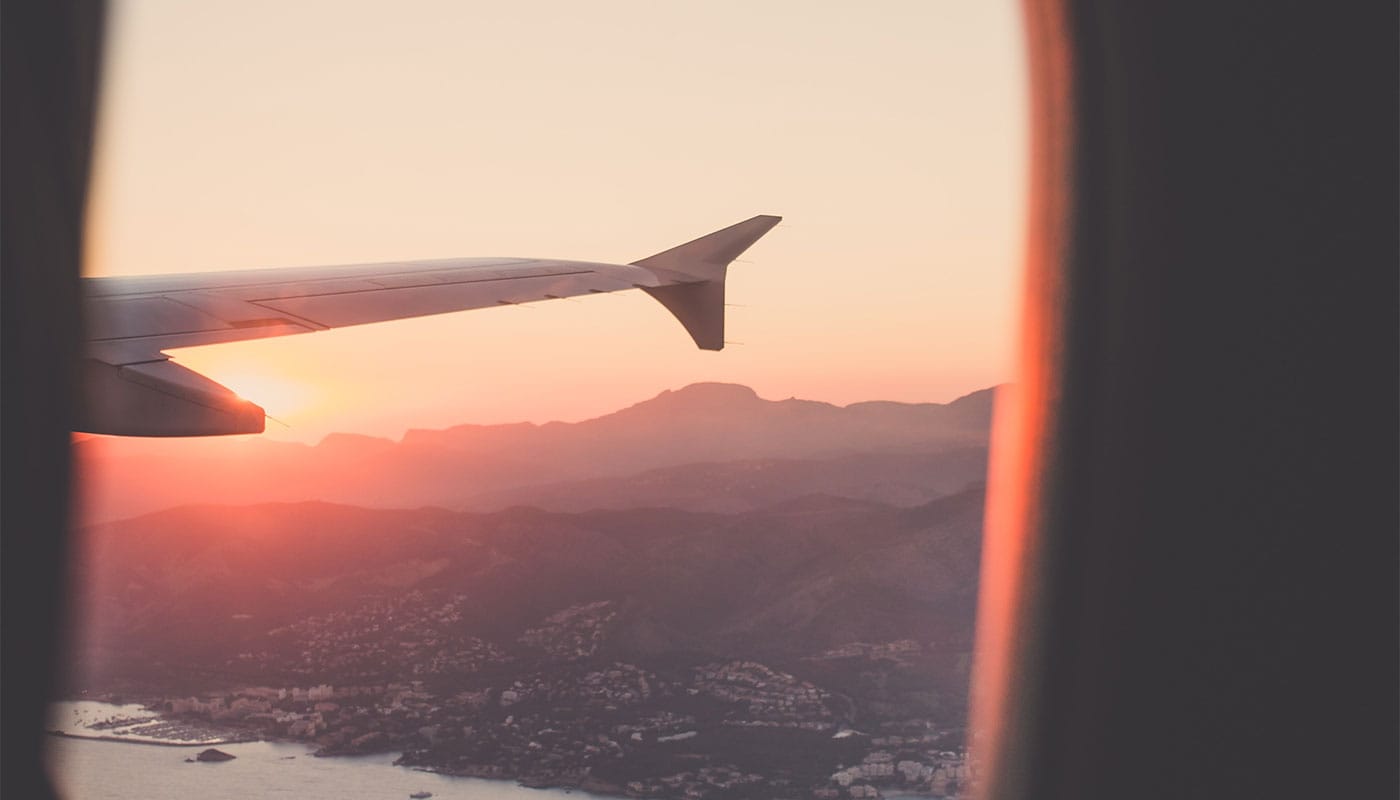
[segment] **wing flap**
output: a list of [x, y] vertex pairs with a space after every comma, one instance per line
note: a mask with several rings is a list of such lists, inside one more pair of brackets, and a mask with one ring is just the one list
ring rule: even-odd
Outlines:
[[162, 360], [125, 366], [116, 366], [85, 358], [83, 366], [84, 396], [75, 430], [83, 432], [138, 436], [196, 436], [259, 433], [265, 429], [265, 414], [262, 408], [239, 397], [230, 390], [200, 374], [167, 360]]
[[277, 321], [264, 324], [230, 327], [225, 329], [89, 342], [87, 348], [86, 357], [108, 364], [118, 366], [167, 359], [162, 350], [315, 332], [325, 328], [296, 323]]

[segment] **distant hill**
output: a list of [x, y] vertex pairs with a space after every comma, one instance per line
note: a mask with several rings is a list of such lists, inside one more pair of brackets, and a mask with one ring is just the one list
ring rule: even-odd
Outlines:
[[671, 391], [608, 415], [576, 423], [466, 425], [440, 430], [411, 430], [399, 441], [349, 434], [332, 434], [314, 446], [255, 439], [150, 440], [95, 437], [75, 443], [84, 520], [105, 521], [196, 502], [238, 504], [319, 500], [383, 508], [437, 507], [492, 511], [521, 503], [566, 511], [651, 505], [720, 511], [749, 510], [805, 494], [822, 493], [914, 506], [982, 480], [994, 390], [980, 390], [947, 404], [867, 402], [846, 406], [796, 399], [769, 401], [744, 386], [706, 382]]
[[[481, 637], [509, 650], [531, 628], [573, 605], [606, 602], [617, 611], [601, 647], [618, 658], [653, 658], [682, 652], [794, 660], [850, 643], [915, 639], [963, 656], [970, 649], [978, 569], [983, 491], [975, 488], [911, 509], [825, 496], [799, 498], [759, 511], [722, 515], [656, 508], [567, 514], [522, 508], [481, 515], [435, 509], [375, 510], [315, 502], [241, 507], [187, 507], [83, 529], [77, 579], [87, 611], [88, 646], [114, 663], [130, 663], [151, 681], [163, 675], [218, 674], [222, 680], [271, 681], [282, 662], [350, 646], [327, 639], [306, 644], [285, 633], [318, 618], [325, 627], [336, 619], [355, 636], [371, 635], [352, 616], [370, 607], [386, 607], [396, 630], [411, 630], [432, 613], [438, 636]], [[269, 662], [242, 667], [250, 653], [284, 652]], [[388, 651], [404, 635], [384, 629]]]
[[627, 476], [523, 486], [476, 495], [465, 502], [468, 508], [486, 511], [524, 505], [559, 511], [580, 511], [652, 506], [730, 513], [764, 508], [788, 499], [812, 495], [828, 495], [910, 507], [962, 490], [979, 481], [986, 471], [988, 450], [983, 446], [955, 448], [935, 453], [863, 453], [832, 458], [788, 459], [760, 459], [663, 467]]

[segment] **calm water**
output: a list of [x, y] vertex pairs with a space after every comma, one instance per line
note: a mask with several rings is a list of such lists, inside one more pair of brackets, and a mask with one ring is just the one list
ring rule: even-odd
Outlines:
[[[352, 757], [314, 758], [306, 744], [259, 742], [219, 745], [218, 749], [238, 757], [223, 763], [185, 763], [184, 759], [199, 753], [202, 747], [175, 747], [53, 737], [49, 741], [48, 762], [54, 780], [62, 796], [71, 800], [247, 800], [251, 798], [346, 798], [350, 800], [404, 800], [411, 792], [430, 791], [436, 799], [506, 800], [605, 800], [600, 796], [577, 791], [527, 789], [510, 782], [441, 776], [391, 765], [397, 754]], [[62, 704], [54, 715], [70, 714], [73, 704]], [[115, 706], [100, 710], [115, 713]]]

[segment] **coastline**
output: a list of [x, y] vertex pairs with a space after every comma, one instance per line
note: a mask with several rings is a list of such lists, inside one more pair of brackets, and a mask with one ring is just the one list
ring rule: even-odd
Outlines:
[[[118, 706], [105, 700], [69, 700], [68, 704], [98, 704], [96, 709], [89, 707], [84, 717], [103, 720], [96, 728], [49, 729], [47, 734], [66, 739], [158, 745], [169, 748], [198, 748], [266, 744], [296, 747], [315, 761], [353, 761], [366, 757], [414, 772], [449, 779], [481, 780], [502, 786], [594, 796], [600, 800], [647, 797], [663, 800], [683, 800], [694, 796], [694, 782], [731, 783], [740, 777], [733, 767], [704, 768], [695, 775], [679, 774], [670, 780], [604, 780], [589, 774], [590, 769], [545, 763], [524, 763], [507, 759], [474, 763], [428, 758], [430, 752], [403, 748], [403, 740], [394, 747], [383, 733], [351, 744], [369, 746], [347, 748], [343, 742], [329, 743], [287, 736], [241, 724], [211, 725], [160, 710], [159, 701], [148, 700]], [[862, 794], [850, 793], [852, 798], [937, 798], [945, 796], [904, 786], [873, 786], [867, 783]], [[872, 777], [895, 777], [891, 753], [880, 753], [884, 759], [870, 769], [884, 767]], [[110, 732], [111, 725], [119, 729], [130, 725], [145, 726], [155, 735], [132, 732], [124, 734]], [[837, 800], [846, 793], [829, 788], [812, 796]], [[757, 775], [742, 775], [751, 791]], [[785, 780], [768, 788], [793, 788]], [[849, 769], [831, 780], [835, 781], [853, 769], [864, 769], [864, 764]], [[203, 734], [212, 738], [192, 739]]]
[[614, 800], [603, 796], [592, 798], [585, 793], [527, 789], [512, 782], [453, 777], [391, 766], [391, 756], [316, 759], [305, 757], [303, 748], [284, 743], [250, 742], [218, 748], [237, 756], [236, 760], [220, 763], [186, 761], [198, 750], [121, 747], [93, 739], [70, 737], [48, 738], [47, 762], [61, 796], [81, 800], [100, 800], [104, 798], [144, 798], [148, 800], [246, 800], [251, 797], [342, 797], [348, 800], [377, 800], [406, 797], [415, 792], [430, 791], [435, 797], [462, 800]]
[[[624, 786], [600, 780], [586, 775], [577, 780], [538, 774], [507, 775], [497, 768], [475, 769], [443, 769], [426, 766], [399, 764], [397, 758], [391, 765], [414, 771], [442, 777], [481, 780], [535, 790], [553, 790], [610, 800], [621, 800], [635, 798]], [[265, 742], [283, 745], [308, 745], [305, 741], [280, 737], [264, 737], [201, 742], [163, 741], [144, 739], [133, 739], [108, 734], [92, 735], [74, 734], [58, 730], [47, 730], [48, 735], [66, 739], [160, 746], [171, 748], [187, 748], [221, 746]], [[901, 798], [936, 800], [942, 795], [906, 790], [892, 789], [879, 795], [890, 800]], [[353, 760], [358, 757], [378, 755], [382, 757], [392, 755], [396, 750], [386, 750], [373, 753], [320, 755], [312, 753], [316, 758]], [[662, 795], [661, 798], [684, 798], [684, 794], [678, 793], [673, 795]]]
[[511, 783], [523, 788], [546, 790], [559, 790], [567, 792], [577, 792], [617, 799], [632, 798], [621, 785], [600, 780], [591, 776], [583, 776], [581, 780], [575, 781], [561, 780], [556, 777], [525, 774], [514, 776], [507, 775], [494, 768], [478, 769], [464, 769], [436, 768], [429, 766], [399, 764], [396, 759], [395, 765], [422, 772], [453, 778], [466, 778]]
[[[533, 774], [509, 775], [496, 768], [478, 769], [435, 768], [430, 766], [399, 764], [405, 752], [398, 748], [379, 749], [363, 752], [322, 752], [315, 743], [302, 739], [258, 733], [245, 736], [234, 734], [215, 739], [196, 741], [145, 737], [137, 738], [98, 732], [82, 733], [52, 728], [44, 732], [52, 737], [75, 740], [156, 746], [170, 748], [206, 748], [263, 742], [309, 748], [306, 756], [329, 760], [342, 759], [351, 760], [368, 756], [393, 757], [392, 765], [413, 771], [448, 778], [456, 778], [487, 781], [530, 789], [557, 790], [584, 795], [594, 795], [607, 800], [623, 800], [630, 797], [622, 786], [586, 776], [580, 781], [562, 780], [557, 776]], [[156, 701], [141, 700], [130, 705], [140, 705], [153, 713], [151, 721], [183, 722], [180, 718], [155, 710]], [[61, 702], [110, 702], [105, 700], [70, 699]]]
[[56, 729], [45, 730], [48, 735], [64, 738], [100, 741], [168, 747], [208, 747], [262, 741], [258, 738], [240, 738], [199, 741], [162, 740], [150, 738], [137, 738], [108, 734], [99, 734], [89, 735], [73, 733]]

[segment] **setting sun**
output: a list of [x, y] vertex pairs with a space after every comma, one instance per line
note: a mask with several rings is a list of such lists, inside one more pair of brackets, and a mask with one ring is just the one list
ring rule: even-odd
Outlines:
[[309, 385], [281, 375], [249, 371], [215, 375], [215, 379], [232, 390], [240, 397], [261, 406], [269, 416], [283, 421], [312, 407], [315, 400], [315, 393]]

